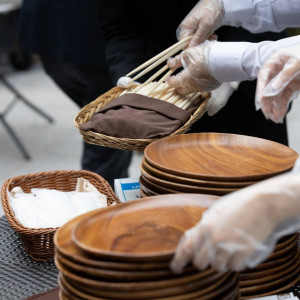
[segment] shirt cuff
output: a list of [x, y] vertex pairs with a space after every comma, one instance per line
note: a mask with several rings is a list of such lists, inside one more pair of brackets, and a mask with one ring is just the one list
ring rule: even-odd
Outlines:
[[248, 22], [251, 18], [254, 12], [255, 7], [254, 9], [253, 1], [251, 0], [223, 0], [224, 10], [224, 20], [222, 25], [227, 25], [237, 27], [241, 26], [241, 24], [244, 24]]
[[220, 82], [226, 82], [247, 80], [252, 79], [244, 72], [242, 63], [244, 54], [247, 48], [251, 46], [253, 43], [245, 42], [215, 42], [210, 51], [209, 56], [209, 60], [210, 72], [213, 77]]

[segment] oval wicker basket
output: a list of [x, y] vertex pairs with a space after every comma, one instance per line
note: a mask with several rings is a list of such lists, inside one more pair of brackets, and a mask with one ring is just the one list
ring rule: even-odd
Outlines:
[[[109, 136], [99, 133], [91, 131], [87, 131], [79, 129], [79, 124], [84, 124], [91, 119], [93, 115], [103, 108], [103, 107], [116, 98], [125, 90], [119, 87], [115, 87], [98, 97], [98, 98], [82, 108], [76, 116], [74, 121], [75, 125], [79, 130], [85, 142], [92, 144], [118, 149], [127, 150], [135, 150], [139, 151], [144, 149], [147, 145], [158, 139], [140, 139], [120, 138]], [[173, 133], [170, 136], [182, 134], [188, 131], [193, 123], [200, 119], [206, 111], [208, 101], [210, 97], [209, 93], [204, 94], [204, 95], [201, 103], [197, 109], [191, 116], [187, 122], [181, 127]]]
[[77, 178], [83, 177], [95, 186], [99, 191], [107, 196], [108, 204], [109, 205], [120, 202], [110, 186], [102, 177], [97, 174], [83, 170], [65, 170], [63, 171], [57, 171], [43, 172], [32, 174], [24, 175], [8, 179], [4, 183], [1, 190], [2, 205], [6, 216], [13, 229], [17, 231], [24, 247], [29, 256], [36, 261], [46, 261], [54, 259], [54, 248], [53, 237], [58, 228], [45, 228], [37, 229], [27, 228], [20, 224], [16, 218], [10, 203], [7, 191], [11, 191], [15, 187], [20, 186], [26, 194], [33, 188], [43, 188], [54, 189], [65, 192], [70, 191], [74, 191], [77, 183]]

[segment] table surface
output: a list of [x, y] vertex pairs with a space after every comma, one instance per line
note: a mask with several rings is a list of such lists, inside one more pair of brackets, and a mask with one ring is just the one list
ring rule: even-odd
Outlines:
[[[47, 291], [57, 286], [57, 281], [58, 271], [52, 261], [48, 262], [37, 262], [31, 259], [26, 253], [17, 234], [10, 226], [5, 216], [1, 216], [0, 219], [0, 300], [22, 300], [30, 296]], [[300, 297], [300, 283], [294, 286], [290, 291], [294, 293], [294, 295]]]
[[52, 261], [48, 262], [37, 262], [31, 259], [26, 253], [22, 245], [18, 235], [10, 226], [5, 216], [0, 218], [0, 300], [16, 300], [23, 299], [36, 294], [47, 291], [58, 285], [57, 281], [58, 271]]

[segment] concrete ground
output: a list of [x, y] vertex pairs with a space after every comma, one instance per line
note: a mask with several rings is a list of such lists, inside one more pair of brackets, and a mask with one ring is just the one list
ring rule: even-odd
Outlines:
[[[31, 156], [31, 160], [25, 160], [2, 125], [0, 125], [0, 187], [6, 179], [16, 176], [40, 171], [57, 170], [79, 169], [82, 143], [82, 139], [77, 129], [73, 124], [73, 120], [79, 108], [60, 90], [44, 72], [40, 65], [37, 63], [28, 71], [17, 72], [12, 70], [8, 67], [4, 68], [7, 79], [17, 87], [19, 91], [33, 103], [49, 114], [56, 121], [52, 124], [49, 123], [30, 108], [19, 101], [8, 114], [6, 118], [7, 121], [15, 131]], [[290, 146], [300, 153], [300, 136], [299, 132], [300, 124], [300, 101], [295, 101], [292, 110], [289, 114], [288, 119], [288, 128], [289, 132]], [[7, 105], [12, 100], [12, 94], [0, 83], [0, 114], [4, 111]], [[141, 154], [135, 153], [130, 168], [130, 177], [139, 177], [139, 165], [142, 157]], [[0, 207], [0, 216], [4, 213]]]

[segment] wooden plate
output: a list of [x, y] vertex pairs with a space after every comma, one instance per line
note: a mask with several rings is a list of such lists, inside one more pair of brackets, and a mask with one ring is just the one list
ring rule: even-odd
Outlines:
[[223, 196], [223, 194], [227, 194], [237, 190], [238, 188], [228, 188], [223, 187], [219, 188], [215, 187], [203, 187], [191, 185], [175, 182], [176, 183], [172, 182], [166, 180], [160, 179], [144, 171], [142, 167], [141, 168], [141, 175], [145, 181], [150, 182], [154, 185], [154, 184], [158, 186], [159, 187], [170, 189], [181, 192], [196, 193], [202, 193], [217, 194], [221, 193]]
[[282, 277], [278, 279], [271, 282], [263, 283], [260, 284], [258, 283], [252, 286], [242, 287], [241, 286], [240, 290], [243, 296], [250, 294], [252, 295], [260, 293], [263, 293], [270, 290], [271, 289], [275, 289], [280, 287], [283, 285], [288, 285], [292, 282], [293, 282], [295, 278], [299, 276], [299, 271], [300, 261], [298, 260], [297, 264], [294, 265], [294, 268], [290, 268], [288, 273]]
[[[116, 280], [124, 282], [131, 281], [143, 281], [163, 279], [169, 279], [179, 277], [169, 269], [171, 268], [167, 268], [160, 270], [150, 270], [132, 271], [128, 271], [112, 270], [102, 269], [98, 267], [91, 267], [83, 266], [74, 262], [69, 261], [61, 256], [56, 254], [55, 259], [55, 263], [58, 269], [68, 271], [72, 273], [77, 274], [80, 276], [84, 276], [91, 279], [100, 280], [110, 280], [114, 281]], [[186, 268], [182, 274], [183, 276], [197, 272], [197, 268], [190, 266]]]
[[232, 182], [220, 181], [213, 181], [203, 180], [185, 177], [170, 174], [156, 168], [152, 166], [143, 158], [141, 165], [141, 170], [147, 174], [149, 174], [156, 177], [157, 178], [166, 180], [170, 182], [175, 182], [190, 185], [202, 187], [233, 188], [240, 188], [248, 186], [252, 184], [257, 183], [257, 181], [248, 181], [238, 182], [230, 181]]
[[297, 274], [291, 281], [289, 278], [288, 282], [286, 282], [275, 288], [272, 288], [268, 290], [264, 290], [263, 292], [255, 292], [251, 294], [245, 294], [241, 293], [241, 295], [240, 300], [265, 297], [271, 295], [280, 294], [286, 292], [292, 287], [300, 281], [300, 274]]
[[169, 262], [142, 262], [136, 263], [132, 262], [128, 263], [105, 260], [100, 260], [94, 257], [87, 255], [78, 248], [74, 243], [71, 238], [71, 232], [77, 222], [78, 222], [85, 217], [91, 216], [97, 212], [96, 210], [79, 216], [71, 220], [62, 226], [56, 233], [54, 237], [55, 249], [56, 253], [61, 256], [71, 261], [82, 264], [84, 266], [92, 267], [96, 267], [109, 270], [130, 270], [134, 271], [143, 270], [156, 270], [165, 269], [169, 267]]
[[181, 192], [166, 188], [163, 188], [153, 184], [145, 179], [144, 177], [140, 176], [139, 178], [140, 186], [145, 192], [148, 195], [155, 195], [174, 194], [180, 194]]
[[150, 290], [155, 289], [162, 289], [170, 287], [184, 285], [196, 281], [201, 281], [205, 278], [215, 278], [217, 273], [213, 270], [209, 269], [189, 275], [183, 276], [178, 276], [177, 278], [151, 281], [139, 281], [123, 282], [91, 279], [84, 276], [73, 273], [65, 269], [60, 269], [60, 265], [57, 266], [60, 272], [73, 286], [79, 288], [79, 289], [83, 288], [89, 293], [90, 293], [96, 290], [102, 291], [104, 290], [113, 292], [117, 290], [125, 292], [140, 291]]
[[284, 256], [283, 257], [268, 261], [261, 263], [255, 267], [251, 269], [247, 269], [239, 274], [248, 274], [260, 272], [279, 266], [285, 263], [293, 257], [294, 257], [297, 252], [292, 250], [292, 251], [289, 252]]
[[72, 238], [76, 245], [83, 251], [89, 254], [95, 255], [100, 257], [125, 261], [163, 261], [170, 260], [173, 256], [178, 243], [183, 233], [201, 220], [202, 215], [207, 208], [213, 204], [216, 198], [208, 195], [194, 194], [182, 194], [178, 195], [167, 195], [151, 197], [120, 204], [116, 206], [105, 208], [93, 215], [78, 222], [72, 230]]
[[283, 264], [282, 264], [270, 269], [262, 271], [249, 273], [241, 273], [240, 276], [240, 286], [247, 286], [256, 285], [258, 281], [260, 283], [271, 282], [279, 278], [290, 272], [290, 271], [297, 263], [299, 259], [299, 254], [295, 253], [288, 261]]
[[255, 181], [267, 178], [289, 170], [293, 167], [298, 155], [295, 151], [284, 145], [264, 139], [241, 135], [217, 133], [197, 133], [172, 136], [157, 140], [146, 147], [144, 154], [147, 161], [156, 168], [168, 173], [185, 177], [217, 181]]
[[[211, 297], [216, 294], [220, 294], [225, 291], [234, 288], [237, 290], [237, 276], [228, 273], [223, 275], [217, 274], [213, 275], [215, 279], [204, 278], [202, 282], [198, 280], [181, 285], [172, 286], [164, 289], [157, 288], [153, 288], [150, 290], [144, 290], [136, 291], [134, 290], [124, 291], [116, 289], [112, 291], [105, 289], [89, 289], [83, 284], [74, 286], [72, 280], [70, 281], [66, 276], [61, 276], [64, 282], [63, 284], [76, 295], [84, 299], [88, 299], [92, 300], [97, 299], [179, 299], [196, 299], [191, 297], [206, 295], [205, 299], [215, 299]], [[172, 296], [172, 298], [168, 297]]]

